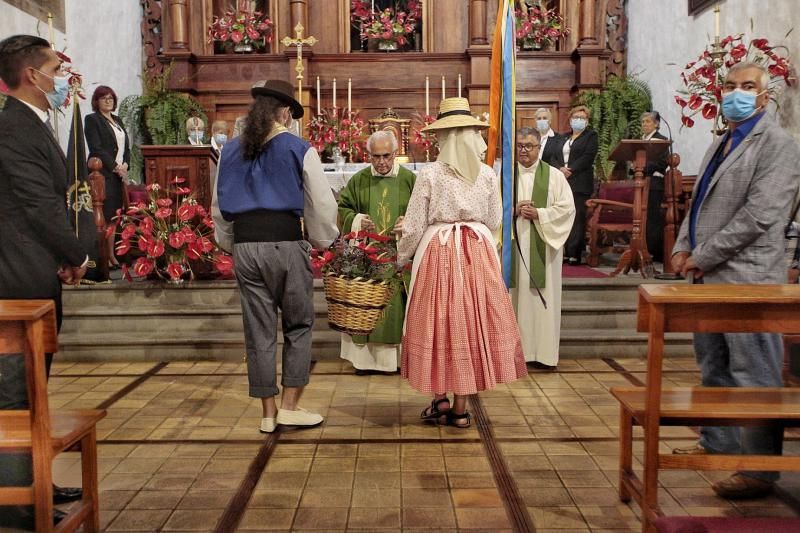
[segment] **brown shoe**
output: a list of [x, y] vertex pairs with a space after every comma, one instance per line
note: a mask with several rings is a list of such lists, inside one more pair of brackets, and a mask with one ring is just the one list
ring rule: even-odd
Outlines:
[[672, 453], [678, 455], [704, 455], [709, 454], [709, 451], [705, 448], [698, 442], [693, 445], [688, 447], [678, 448], [673, 449]]
[[711, 486], [715, 493], [724, 498], [729, 499], [746, 499], [762, 497], [771, 493], [774, 487], [774, 483], [750, 477], [737, 473], [724, 480], [715, 483]]

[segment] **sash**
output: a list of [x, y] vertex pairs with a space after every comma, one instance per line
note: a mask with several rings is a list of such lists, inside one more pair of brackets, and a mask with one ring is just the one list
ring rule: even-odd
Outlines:
[[[546, 280], [546, 243], [540, 235], [533, 222], [531, 220], [530, 243], [530, 267], [532, 271], [530, 275], [530, 287], [533, 288], [537, 287], [541, 289], [545, 288]], [[550, 166], [540, 161], [537, 167], [533, 187], [531, 200], [534, 206], [546, 208], [547, 204], [550, 172]]]

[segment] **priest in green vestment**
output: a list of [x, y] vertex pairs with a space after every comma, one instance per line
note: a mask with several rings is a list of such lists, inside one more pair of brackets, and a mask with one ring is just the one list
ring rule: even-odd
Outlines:
[[[412, 172], [401, 166], [395, 159], [399, 144], [391, 131], [378, 131], [370, 136], [367, 142], [367, 150], [370, 156], [371, 165], [352, 176], [339, 197], [339, 221], [342, 234], [354, 231], [368, 231], [385, 235], [395, 236], [400, 230], [416, 178]], [[351, 362], [359, 375], [377, 372], [397, 372], [407, 296], [404, 290], [400, 290], [392, 298], [375, 330], [367, 337], [342, 334], [341, 358]]]

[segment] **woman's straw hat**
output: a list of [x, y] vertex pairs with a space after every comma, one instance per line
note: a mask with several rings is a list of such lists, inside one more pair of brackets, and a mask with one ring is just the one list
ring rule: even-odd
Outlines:
[[454, 97], [445, 99], [441, 101], [439, 113], [436, 121], [424, 127], [421, 131], [429, 131], [464, 127], [489, 128], [488, 124], [473, 117], [468, 100], [461, 97]]

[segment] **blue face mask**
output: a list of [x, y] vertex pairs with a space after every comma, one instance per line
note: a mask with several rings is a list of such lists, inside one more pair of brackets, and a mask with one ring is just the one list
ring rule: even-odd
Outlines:
[[587, 124], [587, 120], [583, 118], [571, 118], [570, 123], [571, 129], [575, 132], [581, 132], [586, 128]]
[[545, 133], [549, 131], [550, 127], [550, 121], [546, 119], [538, 119], [536, 122], [538, 131], [542, 133]]
[[221, 146], [225, 144], [227, 140], [227, 135], [225, 134], [216, 134], [215, 133], [214, 138], [216, 144]]
[[200, 144], [203, 142], [204, 135], [204, 132], [195, 130], [189, 132], [189, 139], [195, 143]]
[[757, 110], [756, 100], [759, 95], [764, 93], [754, 93], [737, 88], [727, 93], [723, 94], [722, 105], [722, 112], [726, 119], [735, 123], [741, 122], [749, 118], [755, 114]]
[[37, 69], [33, 69], [41, 74], [50, 78], [53, 80], [54, 86], [53, 91], [47, 92], [36, 86], [36, 87], [45, 94], [50, 106], [54, 110], [64, 105], [66, 101], [69, 91], [69, 81], [67, 76], [51, 76]]

